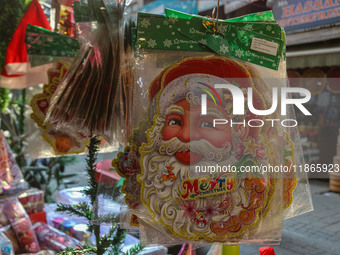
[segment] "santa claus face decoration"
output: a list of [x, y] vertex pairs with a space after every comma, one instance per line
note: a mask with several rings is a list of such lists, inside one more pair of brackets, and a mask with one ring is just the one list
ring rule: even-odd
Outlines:
[[[184, 99], [170, 106], [166, 111], [164, 127], [161, 133], [163, 141], [168, 141], [178, 139], [178, 144], [184, 147], [184, 144], [188, 144], [194, 141], [206, 140], [214, 147], [218, 149], [226, 148], [224, 147], [232, 142], [231, 133], [231, 127], [226, 125], [213, 128], [213, 119], [217, 117], [227, 117], [225, 112], [221, 106], [215, 107], [210, 99], [208, 103], [209, 108], [216, 110], [215, 115], [201, 116], [201, 107], [198, 105], [191, 105], [188, 101]], [[186, 150], [175, 152], [176, 159], [181, 163], [186, 165], [198, 163], [203, 157], [200, 153], [193, 152], [190, 149]]]
[[[149, 88], [149, 118], [152, 124], [146, 133], [148, 141], [139, 148], [141, 172], [137, 179], [141, 186], [140, 198], [142, 203], [161, 226], [173, 235], [193, 241], [202, 240], [209, 242], [224, 242], [241, 238], [246, 231], [257, 226], [260, 220], [259, 215], [267, 211], [275, 186], [268, 175], [264, 174], [255, 175], [251, 173], [240, 174], [239, 170], [242, 165], [251, 165], [268, 164], [270, 147], [263, 136], [267, 127], [252, 129], [240, 125], [235, 128], [228, 125], [214, 126], [214, 119], [232, 119], [236, 121], [254, 117], [249, 111], [243, 116], [230, 116], [232, 102], [228, 90], [216, 92], [213, 88], [215, 84], [234, 84], [244, 91], [250, 86], [257, 92], [252, 96], [259, 109], [265, 109], [265, 102], [257, 88], [249, 68], [231, 59], [216, 57], [188, 58], [166, 68], [154, 79]], [[214, 95], [207, 102], [207, 114], [202, 114], [201, 100], [203, 92]], [[232, 167], [237, 171], [206, 171], [213, 165]]]

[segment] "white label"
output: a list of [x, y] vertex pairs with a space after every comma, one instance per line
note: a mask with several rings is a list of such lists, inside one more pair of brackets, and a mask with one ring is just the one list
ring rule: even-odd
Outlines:
[[277, 54], [278, 49], [279, 45], [278, 43], [272, 42], [266, 40], [253, 37], [252, 39], [251, 48], [252, 50], [271, 55], [276, 56]]

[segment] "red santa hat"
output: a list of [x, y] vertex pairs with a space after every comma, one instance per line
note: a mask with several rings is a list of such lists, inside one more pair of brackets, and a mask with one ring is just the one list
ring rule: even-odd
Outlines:
[[0, 87], [15, 88], [22, 88], [27, 86], [34, 85], [47, 81], [47, 76], [46, 72], [50, 65], [46, 66], [41, 66], [34, 68], [30, 68], [28, 61], [25, 39], [26, 28], [28, 24], [39, 26], [51, 30], [49, 23], [38, 1], [39, 0], [32, 0], [25, 14], [19, 24], [7, 48], [5, 59], [5, 63], [2, 69], [0, 77]]
[[[232, 104], [231, 98], [225, 97], [230, 93], [226, 90], [213, 90], [215, 84], [235, 84], [245, 91], [249, 87], [255, 88], [253, 95], [253, 104], [256, 109], [265, 109], [265, 102], [257, 90], [257, 85], [254, 79], [254, 74], [250, 67], [239, 62], [229, 58], [213, 56], [214, 57], [194, 57], [185, 59], [164, 69], [152, 82], [149, 88], [149, 98], [150, 102], [149, 109], [149, 118], [151, 122], [154, 115], [159, 114], [164, 118], [167, 107], [184, 99], [188, 100], [188, 93], [192, 91], [190, 102], [194, 104], [197, 98], [197, 104], [200, 104], [200, 95], [204, 93], [203, 88], [210, 91], [216, 102], [220, 103], [226, 111]], [[257, 117], [249, 111], [245, 111], [246, 116], [240, 116], [241, 120], [244, 117], [246, 121], [250, 119], [256, 119]], [[253, 128], [246, 134], [256, 139], [258, 132], [258, 128]], [[238, 116], [229, 116], [237, 121]]]
[[[215, 56], [213, 57], [198, 57], [188, 58], [166, 68], [153, 80], [149, 88], [149, 100], [151, 101], [149, 112], [150, 117], [157, 113], [155, 108], [157, 96], [158, 98], [158, 110], [161, 115], [164, 108], [186, 98], [187, 93], [194, 90], [194, 88], [203, 88], [202, 84], [208, 85], [208, 89], [214, 96], [218, 97], [217, 102], [221, 98], [221, 102], [224, 106], [225, 101], [220, 89], [217, 93], [217, 90], [211, 91], [215, 84], [230, 84], [237, 83], [240, 88], [242, 89], [254, 86], [253, 76], [251, 72], [250, 68], [230, 58], [220, 57]], [[257, 104], [259, 110], [263, 108], [263, 103], [257, 94], [255, 92], [253, 96], [255, 107]]]

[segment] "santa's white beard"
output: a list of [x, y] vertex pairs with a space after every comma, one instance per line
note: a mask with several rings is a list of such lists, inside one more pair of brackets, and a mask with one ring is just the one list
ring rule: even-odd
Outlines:
[[[199, 232], [200, 235], [210, 236], [215, 234], [211, 232], [209, 224], [202, 228], [197, 228], [191, 217], [184, 217], [183, 210], [178, 207], [181, 203], [180, 190], [181, 184], [184, 179], [189, 178], [205, 177], [210, 178], [209, 173], [196, 173], [193, 166], [185, 165], [176, 158], [175, 153], [185, 151], [189, 149], [193, 152], [201, 154], [204, 157], [196, 164], [202, 166], [208, 166], [217, 162], [222, 165], [227, 165], [235, 163], [235, 158], [230, 155], [230, 144], [223, 148], [217, 148], [207, 141], [190, 142], [186, 144], [174, 138], [168, 141], [162, 141], [161, 131], [164, 124], [164, 120], [160, 118], [156, 120], [156, 124], [149, 133], [149, 138], [153, 141], [142, 149], [142, 164], [144, 171], [140, 178], [144, 185], [142, 193], [144, 199], [143, 203], [148, 205], [149, 209], [153, 212], [157, 220], [161, 219], [171, 230], [180, 236], [183, 231], [188, 235], [194, 237]], [[208, 204], [216, 204], [222, 202], [229, 194], [221, 194], [203, 198], [195, 198], [196, 208], [201, 209], [205, 208]], [[174, 180], [169, 179], [164, 181], [162, 175], [166, 166], [171, 166], [176, 179]], [[226, 215], [220, 215], [217, 220], [227, 219]], [[243, 200], [240, 196], [238, 200]]]

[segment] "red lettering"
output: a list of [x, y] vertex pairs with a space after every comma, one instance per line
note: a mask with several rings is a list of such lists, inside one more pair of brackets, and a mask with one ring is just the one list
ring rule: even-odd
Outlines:
[[296, 16], [296, 23], [299, 24], [304, 23], [303, 17], [302, 16], [298, 16], [297, 18]]
[[278, 23], [280, 26], [285, 27], [290, 26], [291, 18], [287, 19], [279, 20]]
[[331, 7], [333, 7], [334, 6], [332, 0], [325, 0], [325, 2], [323, 6], [324, 9]]
[[319, 14], [319, 20], [327, 19], [325, 11], [321, 11]]
[[312, 22], [310, 13], [309, 15], [305, 15], [304, 18], [304, 19], [306, 23], [311, 22]]
[[312, 16], [312, 20], [315, 21], [316, 21], [319, 15], [319, 13], [313, 13]]
[[182, 185], [183, 189], [187, 192], [186, 193], [181, 195], [181, 196], [183, 199], [187, 199], [192, 192], [193, 194], [193, 190], [196, 194], [200, 194], [198, 187], [198, 180], [196, 179], [193, 184], [189, 180], [184, 182]]
[[295, 11], [294, 15], [295, 14], [296, 15], [305, 13], [304, 12], [304, 11], [301, 3], [299, 3], [296, 8]]
[[233, 189], [233, 187], [234, 183], [233, 178], [227, 178], [226, 187], [227, 190], [229, 191]]
[[339, 15], [339, 8], [335, 8], [331, 10], [333, 11], [332, 16], [333, 17], [338, 17]]
[[305, 12], [306, 13], [311, 12], [313, 8], [313, 1], [306, 1], [304, 10]]
[[315, 0], [314, 3], [314, 7], [313, 8], [314, 10], [318, 10], [322, 9], [322, 0]]
[[297, 17], [292, 18], [292, 23], [290, 24], [295, 25], [296, 25], [302, 22], [299, 21], [301, 21], [301, 17], [299, 16]]
[[281, 17], [285, 18], [283, 17], [293, 16], [294, 14], [294, 5], [288, 5], [290, 6], [283, 7], [283, 16]]
[[217, 180], [213, 180], [209, 182], [210, 189], [208, 190], [210, 190], [214, 189], [217, 183]]

